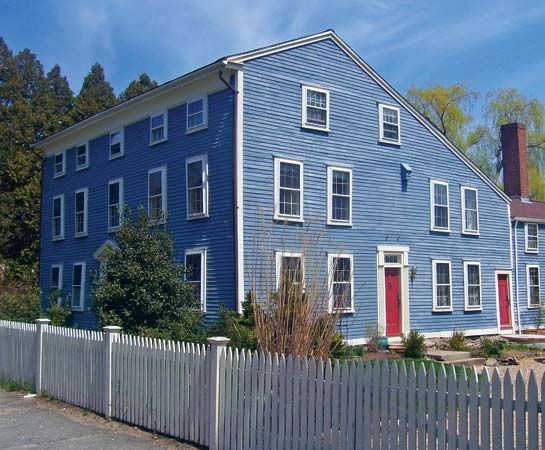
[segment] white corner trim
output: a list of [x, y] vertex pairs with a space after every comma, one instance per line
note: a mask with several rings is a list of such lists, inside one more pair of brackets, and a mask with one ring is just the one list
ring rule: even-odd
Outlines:
[[244, 204], [244, 178], [243, 163], [244, 153], [243, 138], [244, 124], [243, 120], [244, 92], [244, 73], [241, 71], [236, 71], [235, 76], [235, 84], [237, 92], [236, 97], [236, 146], [235, 150], [236, 160], [236, 165], [235, 169], [237, 182], [236, 187], [235, 207], [236, 209], [237, 227], [235, 231], [237, 234], [237, 269], [237, 284], [238, 288], [237, 297], [237, 310], [240, 315], [243, 312], [242, 307], [245, 297], [244, 274], [244, 212], [243, 208]]

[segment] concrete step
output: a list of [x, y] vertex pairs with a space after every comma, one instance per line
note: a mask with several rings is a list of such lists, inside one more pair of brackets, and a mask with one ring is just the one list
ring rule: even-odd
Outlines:
[[450, 362], [462, 360], [466, 360], [471, 358], [470, 352], [460, 351], [452, 351], [431, 349], [426, 353], [429, 358], [444, 362]]
[[443, 363], [447, 363], [455, 365], [461, 365], [470, 367], [475, 366], [485, 365], [487, 359], [483, 358], [477, 358], [479, 357], [471, 358], [470, 356], [470, 358], [459, 360], [445, 362]]

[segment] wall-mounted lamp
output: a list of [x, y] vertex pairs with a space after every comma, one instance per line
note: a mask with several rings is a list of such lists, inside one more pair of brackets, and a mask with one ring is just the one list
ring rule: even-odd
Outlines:
[[411, 283], [414, 282], [415, 279], [417, 274], [417, 267], [418, 266], [414, 265], [410, 267], [410, 274], [409, 272]]
[[401, 176], [403, 181], [408, 181], [411, 177], [412, 173], [412, 169], [410, 165], [406, 163], [401, 163]]

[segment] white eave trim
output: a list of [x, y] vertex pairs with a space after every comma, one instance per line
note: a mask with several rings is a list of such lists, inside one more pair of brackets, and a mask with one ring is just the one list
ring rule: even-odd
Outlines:
[[527, 222], [541, 224], [545, 224], [545, 220], [541, 219], [537, 219], [524, 217], [512, 217], [511, 220], [512, 222], [516, 221], [523, 222]]
[[510, 204], [510, 198], [497, 186], [467, 157], [462, 152], [431, 124], [400, 94], [385, 80], [376, 72], [345, 42], [332, 30], [328, 30], [323, 32], [289, 41], [254, 50], [249, 52], [233, 55], [224, 59], [226, 63], [242, 64], [247, 61], [264, 56], [298, 47], [323, 40], [330, 39], [335, 43], [361, 68], [377, 83], [396, 100], [440, 141], [490, 187], [495, 191], [497, 195], [507, 203]]

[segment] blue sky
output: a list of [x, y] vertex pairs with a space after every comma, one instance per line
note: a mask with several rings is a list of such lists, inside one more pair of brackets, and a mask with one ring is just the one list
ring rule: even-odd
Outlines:
[[424, 86], [434, 83], [448, 84], [463, 81], [473, 90], [485, 92], [502, 87], [514, 87], [545, 102], [545, 2], [533, 0], [503, 1], [395, 1], [367, 0], [342, 2], [315, 0], [300, 2], [285, 0], [266, 2], [253, 1], [115, 0], [0, 0], [0, 33], [14, 51], [27, 47], [36, 53], [47, 70], [58, 62], [75, 92], [79, 91], [83, 77], [95, 61], [101, 62], [117, 93], [142, 72], [146, 72], [159, 82], [164, 82], [225, 55], [332, 28], [397, 89], [404, 93], [410, 85]]

